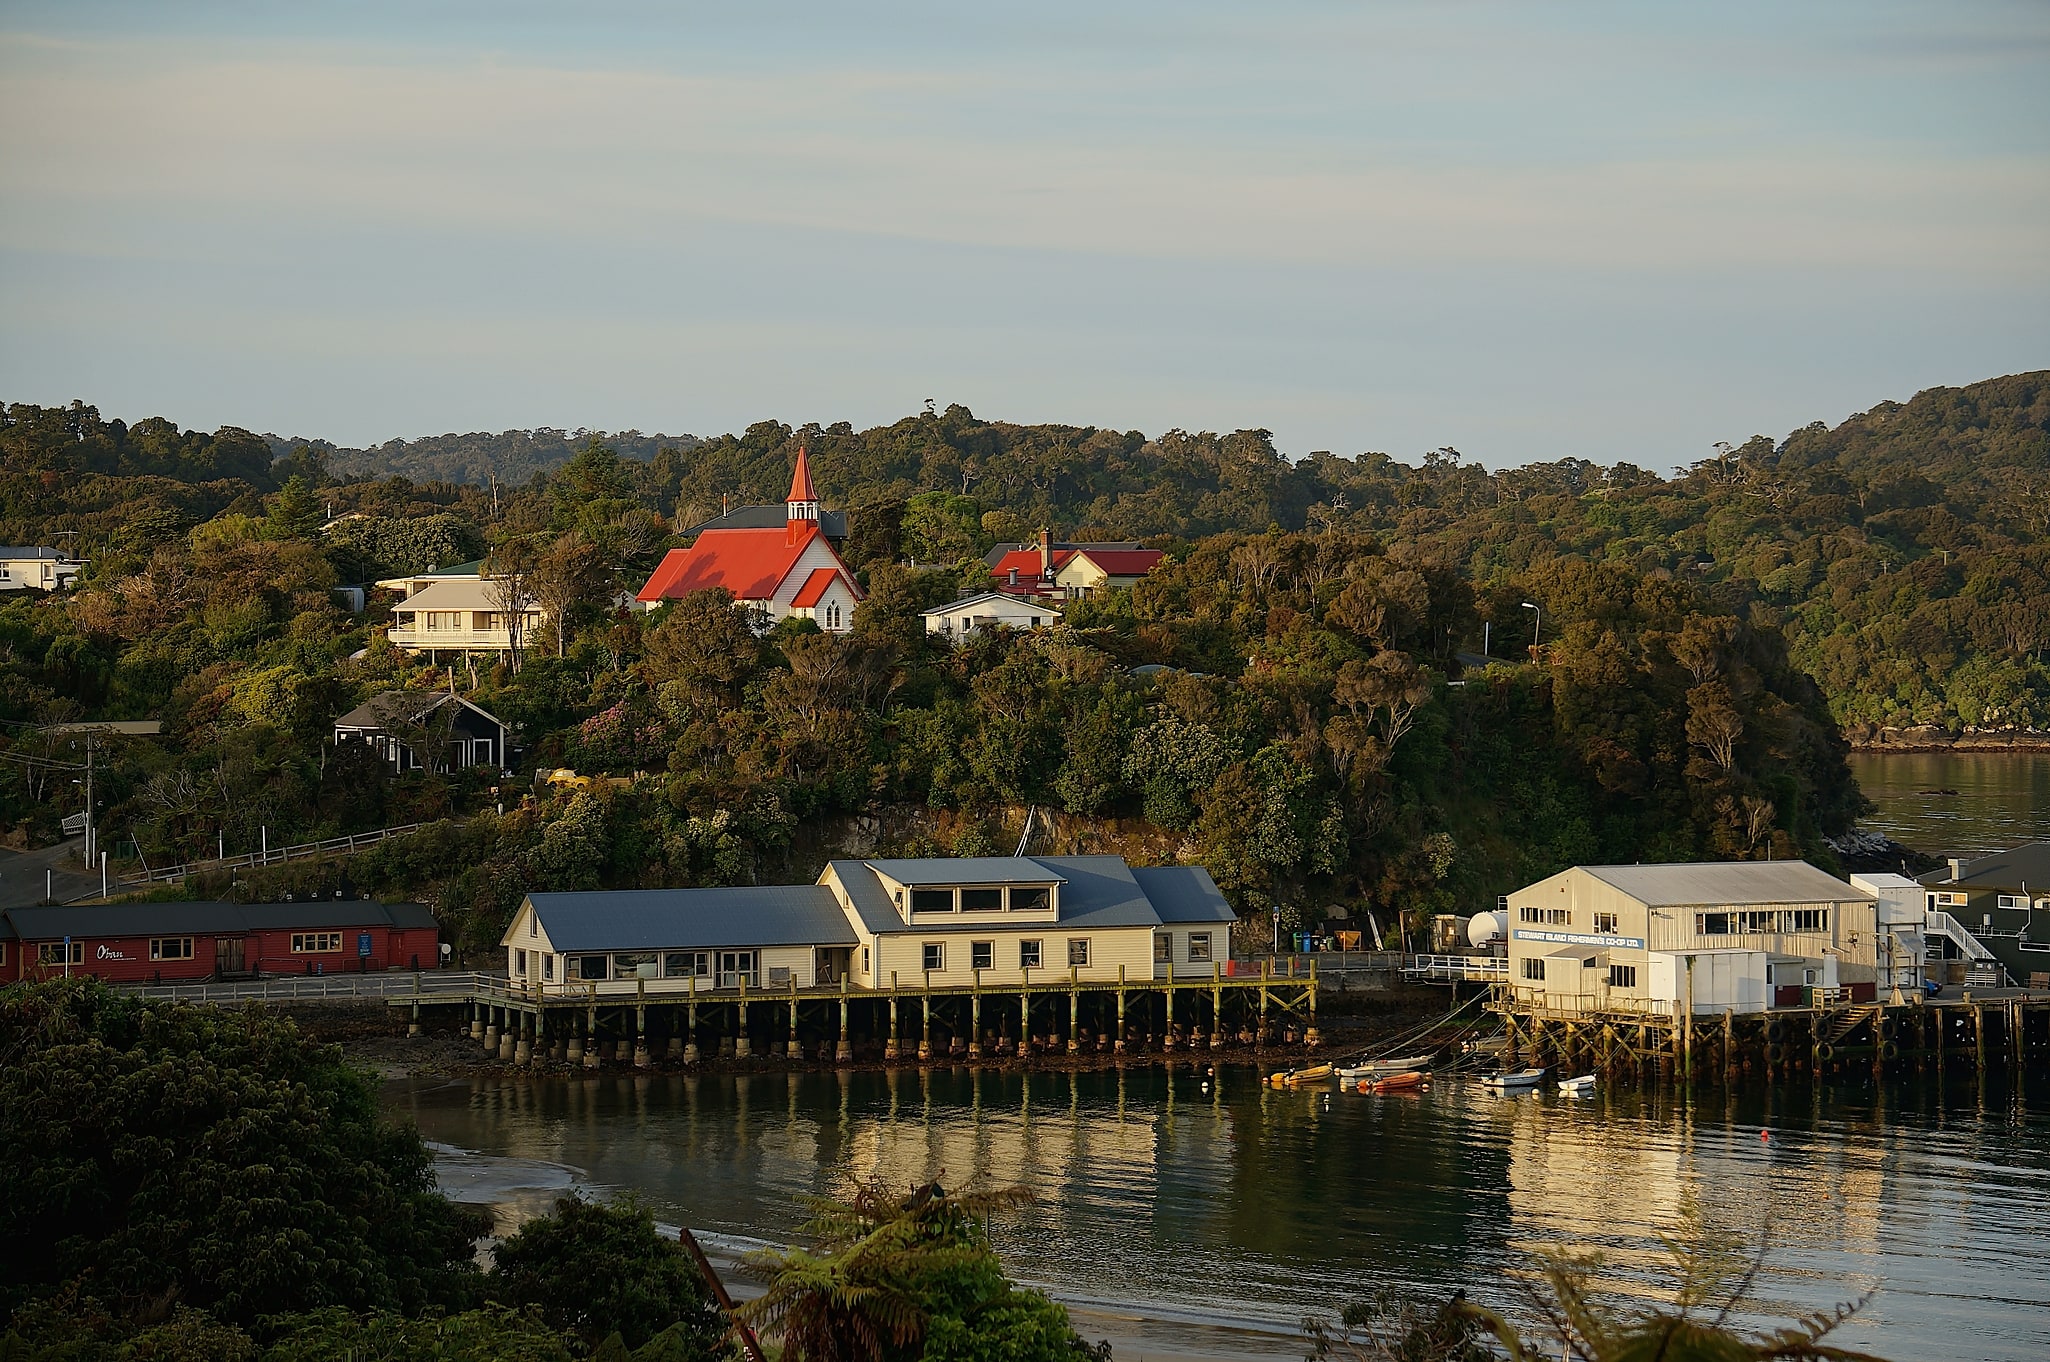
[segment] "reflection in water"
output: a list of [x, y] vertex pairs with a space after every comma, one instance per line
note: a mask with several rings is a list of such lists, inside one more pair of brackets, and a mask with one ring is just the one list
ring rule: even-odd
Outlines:
[[1886, 833], [1904, 845], [1933, 855], [1970, 854], [2001, 850], [2050, 837], [2050, 753], [1857, 753], [1851, 754], [1851, 771], [1878, 811], [1860, 820], [1861, 829]]
[[1070, 1299], [1140, 1307], [1163, 1316], [1262, 1322], [1281, 1329], [1372, 1284], [1395, 1283], [1442, 1295], [1456, 1285], [1493, 1300], [1533, 1247], [1562, 1243], [1603, 1248], [1616, 1286], [1634, 1290], [1687, 1205], [1697, 1203], [1711, 1223], [1773, 1237], [1761, 1298], [1786, 1310], [1822, 1307], [1877, 1287], [1880, 1295], [1844, 1339], [1897, 1357], [2034, 1358], [2050, 1335], [2036, 1265], [2050, 1222], [2050, 1113], [1996, 1092], [1915, 1083], [1895, 1090], [1795, 1088], [1682, 1103], [1672, 1095], [1496, 1096], [1450, 1081], [1421, 1096], [1378, 1098], [1264, 1088], [1250, 1071], [1228, 1069], [1208, 1093], [1191, 1071], [1020, 1075], [962, 1070], [394, 1083], [389, 1101], [439, 1144], [518, 1159], [508, 1216], [530, 1213], [554, 1194], [534, 1170], [565, 1169], [590, 1185], [637, 1192], [663, 1217], [734, 1239], [786, 1239], [805, 1216], [804, 1198], [843, 1191], [854, 1178], [1027, 1184], [1043, 1202], [996, 1228], [1012, 1269]]

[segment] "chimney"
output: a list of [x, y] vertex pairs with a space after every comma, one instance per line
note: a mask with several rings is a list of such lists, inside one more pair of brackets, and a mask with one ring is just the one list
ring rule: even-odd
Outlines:
[[1039, 533], [1039, 544], [1042, 576], [1050, 582], [1054, 575], [1054, 560], [1050, 530], [1043, 526]]
[[1014, 589], [1018, 583], [1018, 569], [1014, 566], [1008, 570], [1008, 585]]
[[1964, 862], [1961, 858], [1949, 858], [1949, 866], [1950, 872], [1949, 881], [1955, 883], [1961, 879]]

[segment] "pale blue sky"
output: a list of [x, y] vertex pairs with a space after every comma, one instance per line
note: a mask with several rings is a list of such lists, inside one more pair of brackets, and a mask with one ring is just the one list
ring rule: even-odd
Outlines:
[[1916, 3], [1088, 3], [113, 3], [0, 1], [0, 397], [360, 442], [449, 431], [552, 425], [718, 433], [761, 419], [884, 422], [932, 398], [996, 417], [1159, 430], [1268, 426], [1286, 452], [1383, 450], [1408, 459], [1446, 443], [1495, 465], [1574, 455], [1665, 468], [1734, 441], [1949, 384], [2050, 364], [2050, 3]]

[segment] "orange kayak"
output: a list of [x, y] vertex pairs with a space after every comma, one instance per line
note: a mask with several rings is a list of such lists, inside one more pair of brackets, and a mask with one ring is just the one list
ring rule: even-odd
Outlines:
[[1405, 1072], [1377, 1080], [1372, 1085], [1372, 1091], [1376, 1093], [1390, 1093], [1419, 1090], [1425, 1085], [1426, 1075], [1420, 1072]]

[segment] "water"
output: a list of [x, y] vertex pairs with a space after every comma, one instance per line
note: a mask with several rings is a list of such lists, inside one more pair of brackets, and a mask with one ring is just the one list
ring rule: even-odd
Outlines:
[[1290, 1334], [1305, 1314], [1387, 1282], [1440, 1298], [1459, 1285], [1487, 1304], [1509, 1303], [1505, 1277], [1534, 1247], [1566, 1243], [1605, 1249], [1610, 1282], [1631, 1290], [1691, 1201], [1717, 1226], [1774, 1232], [1760, 1297], [1772, 1310], [1818, 1309], [1875, 1290], [1874, 1300], [1838, 1341], [1895, 1358], [2017, 1359], [2050, 1356], [2050, 1295], [2040, 1268], [2050, 1234], [2050, 1093], [2021, 1095], [1957, 1078], [1760, 1092], [1680, 1104], [1668, 1094], [1494, 1097], [1455, 1079], [1419, 1097], [1379, 1098], [1262, 1088], [1251, 1071], [1230, 1068], [1208, 1094], [1189, 1070], [1030, 1075], [953, 1070], [646, 1078], [410, 1080], [390, 1085], [389, 1103], [441, 1146], [477, 1153], [449, 1161], [447, 1177], [518, 1215], [540, 1210], [568, 1183], [638, 1193], [663, 1218], [732, 1238], [787, 1243], [804, 1214], [801, 1198], [843, 1190], [853, 1177], [1029, 1185], [1042, 1203], [995, 1228], [1010, 1269], [1065, 1299], [1149, 1316], [1272, 1329], [1270, 1357], [1301, 1356]]
[[[1855, 752], [1850, 759], [1851, 771], [1878, 811], [1860, 821], [1861, 829], [1884, 832], [1906, 846], [1936, 855], [1995, 851], [2050, 837], [2050, 753], [1899, 753]], [[1954, 789], [1955, 795], [1923, 793]]]

